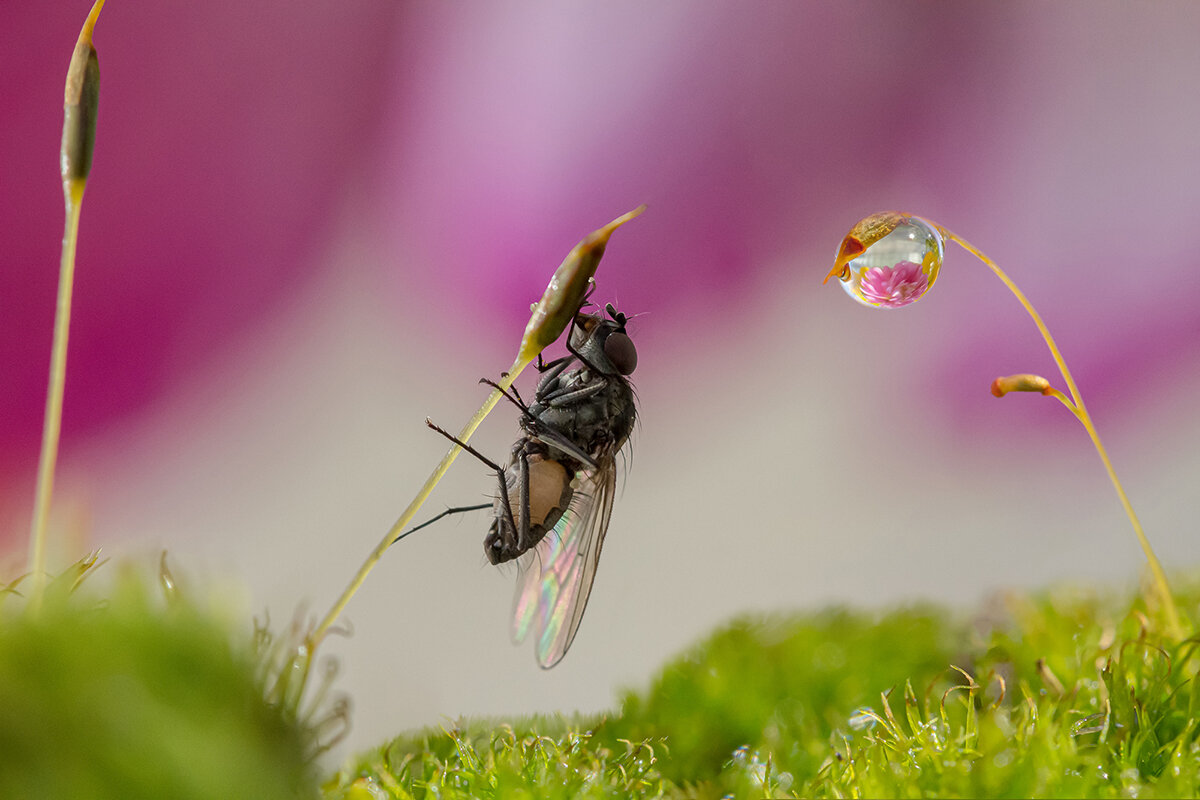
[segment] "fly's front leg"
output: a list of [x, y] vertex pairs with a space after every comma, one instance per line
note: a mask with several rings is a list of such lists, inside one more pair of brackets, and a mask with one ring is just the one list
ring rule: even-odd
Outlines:
[[544, 373], [549, 370], [556, 369], [560, 372], [565, 365], [574, 358], [570, 355], [561, 357], [548, 362], [543, 361], [541, 353], [539, 353], [536, 367], [539, 373]]
[[[497, 470], [499, 497], [500, 498], [505, 521], [507, 522], [507, 529], [503, 530], [504, 526], [498, 526], [503, 549], [507, 550], [512, 543], [504, 540], [516, 534], [518, 543], [520, 539], [520, 535], [510, 502], [508, 485], [504, 470]], [[505, 536], [506, 531], [510, 533]]]
[[602, 374], [602, 372], [575, 348], [570, 341], [570, 336], [567, 336], [566, 347], [569, 353], [583, 364], [592, 370], [593, 373], [598, 374]]
[[573, 356], [567, 356], [552, 362], [542, 374], [539, 380], [536, 393], [539, 397], [554, 383], [570, 363], [575, 360]]

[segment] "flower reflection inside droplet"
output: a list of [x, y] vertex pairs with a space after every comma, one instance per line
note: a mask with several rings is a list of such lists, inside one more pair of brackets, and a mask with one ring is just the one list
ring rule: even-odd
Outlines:
[[899, 307], [910, 304], [922, 296], [929, 286], [928, 280], [921, 270], [921, 265], [910, 261], [903, 261], [892, 267], [876, 267], [868, 269], [862, 274], [860, 288], [862, 295], [868, 302], [887, 307]]
[[[935, 282], [943, 260], [944, 246], [942, 236], [934, 226], [921, 218], [892, 212], [866, 218], [856, 226], [843, 243], [839, 278], [845, 291], [858, 302], [877, 308], [899, 308], [910, 304], [921, 298]], [[857, 249], [859, 254], [850, 260], [841, 261]]]

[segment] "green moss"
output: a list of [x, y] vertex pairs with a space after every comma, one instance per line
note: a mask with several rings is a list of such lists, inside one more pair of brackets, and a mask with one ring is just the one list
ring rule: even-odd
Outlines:
[[[1183, 797], [1200, 795], [1200, 641], [1163, 639], [1160, 612], [1118, 595], [1059, 591], [1041, 596], [1010, 596], [972, 617], [927, 607], [874, 614], [841, 609], [812, 614], [736, 620], [668, 664], [646, 690], [625, 693], [617, 713], [588, 717], [536, 717], [508, 724], [481, 721], [407, 735], [364, 755], [353, 768], [332, 777], [324, 790], [329, 798], [872, 797], [1127, 797]], [[315, 735], [263, 699], [266, 679], [248, 641], [179, 596], [168, 604], [136, 577], [119, 576], [104, 603], [71, 591], [79, 575], [70, 572], [54, 585], [37, 614], [6, 601], [0, 609], [0, 797], [194, 798], [315, 796], [315, 778], [306, 759]], [[1194, 618], [1200, 587], [1180, 585], [1176, 596]]]
[[[1165, 626], [1157, 611], [1111, 595], [1059, 592], [1036, 597], [1010, 596], [972, 619], [925, 607], [879, 615], [844, 610], [734, 622], [665, 667], [647, 691], [626, 693], [618, 714], [586, 718], [543, 717], [498, 726], [480, 721], [460, 729], [407, 735], [369, 754], [326, 786], [330, 798], [381, 797], [790, 797], [1127, 797], [1193, 797], [1200, 794], [1200, 698], [1197, 641], [1173, 642], [1158, 635]], [[1182, 585], [1176, 593], [1183, 609], [1195, 612], [1200, 591]]]
[[262, 689], [254, 679], [252, 652], [235, 648], [236, 634], [180, 598], [167, 605], [151, 594], [141, 579], [121, 575], [104, 602], [69, 592], [70, 586], [53, 587], [39, 613], [15, 612], [10, 601], [0, 625], [0, 798], [176, 798], [291, 798], [317, 795], [300, 728], [262, 701]]

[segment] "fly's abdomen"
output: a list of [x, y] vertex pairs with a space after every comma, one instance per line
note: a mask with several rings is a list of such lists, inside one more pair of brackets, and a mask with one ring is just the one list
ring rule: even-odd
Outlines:
[[[541, 541], [549, 530], [553, 529], [569, 505], [573, 492], [570, 471], [561, 463], [537, 453], [527, 455], [529, 500], [528, 525], [523, 525], [524, 512], [521, 493], [521, 464], [516, 458], [505, 470], [507, 501], [515, 527], [514, 531], [500, 495], [495, 502], [495, 522], [484, 543], [485, 552], [491, 564], [499, 564], [518, 557]], [[527, 540], [521, 541], [519, 533], [527, 528], [528, 534]]]
[[[570, 486], [571, 476], [563, 464], [555, 460], [549, 460], [537, 455], [533, 455], [528, 458], [529, 472], [529, 516], [530, 527], [542, 528], [543, 536], [545, 530], [552, 528], [569, 504], [572, 491]], [[508, 494], [515, 514], [519, 514], [521, 502], [520, 493], [517, 487], [510, 484]]]

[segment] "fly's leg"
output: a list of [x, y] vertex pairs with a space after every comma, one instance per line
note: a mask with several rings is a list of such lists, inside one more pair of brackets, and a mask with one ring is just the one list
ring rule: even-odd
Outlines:
[[544, 362], [539, 352], [538, 360], [536, 365], [539, 373], [544, 373], [549, 370], [554, 369], [558, 370], [555, 374], [561, 371], [563, 367], [575, 357], [569, 355], [561, 357], [549, 362]]
[[[513, 396], [508, 398], [511, 400], [514, 396], [521, 408], [525, 408], [526, 406], [515, 385], [510, 385], [507, 390], [502, 389], [496, 382], [486, 378], [480, 378], [479, 383], [488, 385], [498, 390], [507, 396], [509, 392]], [[501, 372], [502, 379], [508, 376], [508, 372]]]
[[516, 531], [516, 524], [509, 500], [507, 485], [503, 468], [480, 453], [467, 443], [460, 440], [431, 421], [428, 417], [425, 424], [459, 446], [495, 471], [498, 478], [500, 492], [499, 494], [505, 514], [511, 530]]
[[487, 378], [480, 378], [479, 383], [490, 386], [499, 391], [507, 399], [512, 402], [523, 412], [528, 412], [528, 407], [520, 396], [516, 388], [511, 386], [506, 390], [502, 388], [499, 384]]
[[436, 522], [445, 517], [457, 514], [480, 510], [491, 507], [493, 503], [484, 503], [475, 505], [455, 507], [448, 508], [425, 522], [414, 527], [396, 537], [391, 543], [394, 544], [407, 536]]
[[546, 391], [570, 364], [574, 360], [574, 356], [567, 356], [550, 363], [542, 374], [539, 380], [536, 392], [539, 397]]
[[570, 336], [568, 336], [565, 343], [568, 351], [571, 355], [593, 371], [593, 373], [602, 374], [602, 372], [575, 348], [570, 341]]
[[523, 406], [527, 405], [521, 396], [515, 385], [509, 386], [509, 390], [514, 398]]
[[609, 379], [597, 373], [594, 378], [580, 387], [566, 391], [554, 393], [547, 393], [539, 399], [549, 407], [560, 408], [578, 403], [594, 396], [606, 388]]
[[588, 301], [596, 287], [594, 279], [589, 279], [589, 287], [584, 295], [574, 316], [566, 340], [567, 349], [573, 355], [564, 356], [549, 362], [545, 362], [540, 351], [537, 357], [537, 368], [540, 374], [550, 370], [555, 370], [554, 376], [546, 376], [550, 378], [557, 376], [567, 364], [575, 358], [579, 358], [578, 353], [575, 352], [570, 343], [571, 334], [575, 327], [579, 325], [579, 317], [585, 307], [591, 304]]
[[517, 538], [517, 549], [522, 552], [528, 550], [531, 545], [530, 538], [530, 487], [528, 455], [524, 446], [520, 451], [518, 456], [519, 472], [519, 484], [521, 523], [519, 527], [514, 527]]
[[[527, 407], [505, 393], [506, 397], [520, 408], [524, 419], [531, 428], [530, 435], [542, 442], [555, 447], [570, 455], [589, 468], [593, 469], [598, 468], [596, 462], [577, 445], [532, 414]], [[500, 388], [487, 379], [482, 379], [482, 382]]]
[[[589, 278], [588, 286], [572, 319], [571, 329], [568, 333], [567, 340], [569, 349], [570, 334], [578, 323], [578, 318], [584, 308], [592, 304], [588, 302], [596, 287], [594, 278]], [[553, 368], [563, 366], [572, 359], [572, 356], [564, 356], [549, 362], [544, 362], [542, 355], [539, 351], [537, 358], [536, 366], [540, 373]]]
[[426, 421], [427, 426], [451, 441], [497, 472], [503, 473], [503, 469], [497, 464], [480, 453], [467, 443], [462, 441], [431, 421], [428, 417]]
[[[570, 405], [589, 398], [597, 394], [607, 386], [607, 378], [598, 376], [581, 387], [564, 392], [539, 394], [538, 402], [551, 407], [561, 407]], [[501, 391], [506, 398], [520, 409], [527, 419], [536, 419], [515, 389], [511, 388], [507, 391], [502, 390], [498, 384], [486, 378], [481, 378], [480, 382]]]

